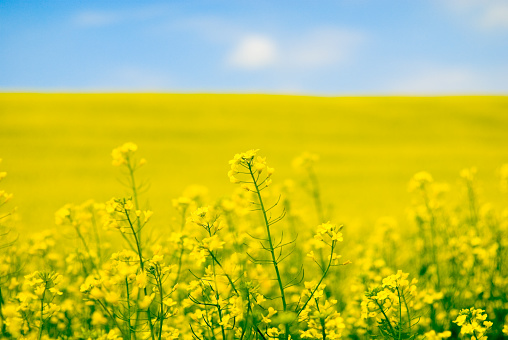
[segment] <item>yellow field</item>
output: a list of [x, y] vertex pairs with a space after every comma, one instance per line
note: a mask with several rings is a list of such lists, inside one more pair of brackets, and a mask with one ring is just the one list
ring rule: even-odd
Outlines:
[[388, 339], [392, 340], [505, 339], [508, 333], [508, 97], [370, 97], [330, 98], [257, 95], [107, 94], [1, 94], [0, 99], [0, 271], [0, 337], [5, 339], [192, 340], [285, 340]]
[[361, 222], [371, 225], [378, 217], [387, 215], [405, 218], [405, 208], [411, 203], [406, 184], [413, 174], [422, 170], [430, 172], [437, 180], [455, 183], [460, 169], [477, 165], [483, 189], [482, 196], [497, 202], [500, 198], [496, 171], [508, 160], [508, 97], [353, 97], [335, 98], [258, 95], [158, 94], [0, 94], [0, 157], [4, 159], [1, 167], [10, 174], [4, 185], [7, 190], [14, 193], [21, 220], [17, 228], [39, 230], [53, 226], [53, 212], [68, 202], [81, 202], [91, 198], [101, 202], [124, 193], [109, 157], [111, 149], [127, 141], [136, 142], [148, 162], [143, 174], [152, 185], [145, 197], [156, 214], [153, 219], [162, 223], [170, 216], [169, 202], [191, 184], [208, 186], [211, 198], [217, 198], [230, 193], [232, 189], [225, 174], [232, 153], [259, 147], [277, 169], [276, 177], [279, 181], [287, 178], [302, 179], [291, 167], [292, 159], [307, 150], [322, 157], [316, 167], [326, 202], [333, 204], [336, 217], [345, 222]]

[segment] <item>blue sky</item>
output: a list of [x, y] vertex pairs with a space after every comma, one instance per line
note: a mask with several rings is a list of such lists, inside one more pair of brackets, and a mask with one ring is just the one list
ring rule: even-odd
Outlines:
[[165, 1], [21, 1], [1, 0], [0, 5], [0, 91], [118, 91], [290, 93], [328, 95], [381, 94], [508, 94], [508, 0], [432, 0], [390, 1], [378, 0], [266, 1], [262, 0], [210, 1], [181, 0]]

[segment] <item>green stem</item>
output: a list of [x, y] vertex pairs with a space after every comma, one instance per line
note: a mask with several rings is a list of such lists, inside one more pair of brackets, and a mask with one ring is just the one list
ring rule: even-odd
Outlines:
[[[131, 187], [133, 195], [134, 202], [136, 210], [140, 210], [138, 200], [138, 195], [137, 188], [134, 175], [135, 169], [132, 165], [130, 159], [128, 159], [127, 162], [127, 166], [129, 171], [129, 175], [131, 183]], [[137, 220], [137, 225], [140, 241], [141, 239], [141, 223], [139, 217]]]
[[333, 258], [333, 253], [335, 248], [336, 242], [337, 241], [332, 241], [332, 245], [331, 250], [330, 259], [325, 270], [324, 270], [322, 275], [318, 283], [312, 292], [307, 300], [297, 313], [298, 317], [301, 313], [306, 307], [313, 297], [315, 293], [326, 276], [331, 266]]
[[320, 192], [319, 185], [317, 177], [314, 172], [310, 168], [309, 171], [309, 177], [311, 181], [312, 185], [312, 194], [314, 201], [315, 206], [319, 221], [319, 223], [326, 223], [325, 219], [324, 212], [322, 205], [321, 197]]
[[90, 209], [92, 226], [94, 231], [95, 241], [96, 250], [100, 266], [102, 263], [102, 256], [101, 249], [102, 249], [100, 237], [95, 215], [94, 211], [92, 206]]
[[1, 287], [0, 285], [0, 320], [2, 321], [3, 329], [5, 326], [3, 320], [4, 322], [4, 316], [2, 310], [4, 303], [5, 303], [3, 297]]
[[[286, 301], [284, 288], [282, 282], [278, 265], [275, 255], [275, 251], [273, 245], [270, 229], [270, 224], [264, 206], [259, 187], [253, 172], [252, 167], [250, 163], [248, 163], [248, 167], [256, 192], [260, 205], [264, 220], [267, 233], [267, 237], [269, 244], [269, 249], [276, 274], [280, 292], [284, 312], [288, 311], [287, 310], [287, 305]], [[285, 339], [289, 338], [288, 337], [288, 333], [289, 327], [286, 323], [286, 328]]]
[[[136, 244], [140, 265], [141, 271], [144, 272], [144, 263], [142, 257], [142, 253], [140, 241], [136, 232], [133, 225], [129, 215], [129, 212], [124, 207], [124, 212], [134, 237]], [[147, 314], [150, 331], [152, 340], [155, 340], [155, 336], [153, 326], [151, 321], [151, 317], [150, 306], [148, 306], [147, 310]], [[144, 287], [144, 292], [145, 296], [148, 296], [147, 289], [148, 288]]]
[[431, 235], [430, 244], [431, 248], [432, 260], [436, 267], [437, 289], [440, 290], [440, 275], [439, 264], [437, 256], [437, 252], [435, 243], [436, 241], [436, 223], [434, 213], [430, 205], [429, 199], [426, 191], [424, 191], [424, 202], [428, 213], [430, 217], [430, 227]]
[[377, 300], [374, 299], [375, 302], [382, 313], [389, 326], [393, 337], [395, 336], [395, 331], [389, 319], [384, 310]]
[[159, 270], [159, 268], [157, 265], [156, 272], [157, 276], [156, 279], [159, 291], [160, 305], [160, 321], [158, 339], [161, 340], [162, 338], [162, 333], [164, 317], [164, 310], [163, 295], [163, 291], [161, 274]]
[[45, 297], [46, 289], [47, 282], [45, 282], [45, 286], [44, 289], [40, 302], [41, 307], [40, 326], [38, 335], [38, 339], [40, 340], [42, 336], [43, 329], [44, 323], [44, 319], [43, 315], [44, 311], [44, 301]]
[[[319, 317], [320, 322], [321, 326], [322, 334], [322, 340], [326, 340], [326, 331], [325, 318], [321, 317]], [[321, 312], [319, 308], [318, 299], [315, 299], [316, 307], [317, 310], [320, 314]]]
[[221, 264], [211, 250], [209, 253], [211, 256], [214, 262], [218, 264], [228, 281], [237, 295], [239, 295], [239, 293], [235, 286], [235, 285], [231, 278], [225, 271]]
[[399, 340], [403, 339], [402, 338], [402, 304], [400, 291], [397, 285], [396, 289], [398, 294], [399, 310], [399, 328], [398, 326], [399, 334]]
[[126, 288], [127, 306], [127, 322], [129, 338], [128, 338], [129, 340], [132, 338], [131, 331], [131, 317], [130, 300], [130, 296], [128, 280], [129, 279], [125, 278]]
[[[183, 240], [181, 237], [179, 245], [180, 247], [180, 253], [178, 259], [178, 266], [177, 273], [173, 286], [177, 284], [179, 280], [181, 272], [184, 249]], [[185, 221], [186, 212], [187, 208], [184, 208], [182, 212], [182, 218], [180, 228], [181, 232], [184, 228], [186, 220]]]
[[75, 228], [77, 234], [83, 244], [84, 247], [90, 259], [93, 269], [98, 273], [98, 268], [94, 260], [87, 243], [80, 230], [78, 225], [76, 225]]
[[223, 320], [221, 307], [219, 301], [220, 296], [219, 298], [218, 286], [217, 282], [215, 266], [215, 262], [212, 262], [212, 266], [213, 274], [215, 289], [216, 307], [218, 311], [219, 319], [221, 326], [222, 339], [226, 339], [226, 337], [224, 325], [221, 324]]
[[469, 202], [470, 215], [470, 219], [472, 224], [475, 228], [477, 231], [477, 225], [478, 219], [477, 215], [476, 202], [476, 196], [474, 190], [472, 181], [467, 180], [467, 186]]
[[109, 316], [116, 326], [120, 331], [122, 333], [122, 337], [126, 338], [126, 335], [125, 335], [123, 330], [118, 323], [118, 321], [114, 312], [112, 314], [109, 310], [100, 300], [96, 300], [103, 309]]
[[404, 294], [402, 294], [402, 296], [406, 309], [408, 321], [408, 326], [410, 334], [411, 332], [411, 327], [412, 329], [410, 313], [408, 305]]

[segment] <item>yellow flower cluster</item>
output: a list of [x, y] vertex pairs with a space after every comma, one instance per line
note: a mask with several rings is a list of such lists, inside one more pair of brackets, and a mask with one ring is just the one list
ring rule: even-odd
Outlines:
[[413, 279], [410, 283], [408, 279], [409, 274], [399, 270], [396, 274], [388, 276], [383, 279], [381, 285], [370, 289], [366, 294], [361, 304], [362, 308], [362, 316], [364, 319], [373, 318], [377, 321], [380, 331], [385, 337], [394, 339], [403, 337], [411, 329], [415, 316], [411, 316], [413, 305], [413, 299], [416, 294], [416, 286], [417, 280]]
[[[228, 173], [228, 177], [232, 183], [242, 183], [242, 188], [248, 191], [255, 192], [269, 186], [272, 182], [271, 177], [274, 172], [273, 168], [267, 166], [266, 161], [266, 157], [257, 156], [258, 149], [254, 150], [250, 150], [246, 152], [235, 155], [233, 159], [229, 161], [231, 169]], [[265, 175], [265, 179], [259, 182], [259, 177], [264, 173]], [[242, 180], [236, 176], [243, 174], [245, 178]]]
[[449, 331], [439, 332], [439, 333], [433, 330], [425, 333], [424, 336], [426, 340], [437, 340], [450, 338], [452, 335], [453, 334]]
[[415, 174], [409, 183], [408, 187], [408, 191], [411, 192], [415, 191], [419, 189], [421, 190], [425, 188], [426, 186], [434, 181], [433, 178], [428, 172], [423, 171]]
[[487, 315], [484, 310], [472, 308], [461, 310], [459, 314], [454, 323], [461, 327], [461, 334], [470, 335], [472, 340], [477, 340], [485, 338], [485, 333], [492, 327], [493, 323], [489, 321], [486, 321]]
[[128, 163], [134, 152], [138, 149], [137, 145], [131, 142], [128, 142], [114, 149], [113, 150], [111, 154], [113, 159], [112, 164], [115, 166], [120, 166]]
[[343, 227], [342, 225], [338, 226], [329, 222], [318, 225], [317, 232], [314, 237], [317, 240], [321, 241], [326, 242], [325, 237], [326, 236], [328, 236], [331, 241], [342, 242], [343, 240], [343, 236], [341, 231]]

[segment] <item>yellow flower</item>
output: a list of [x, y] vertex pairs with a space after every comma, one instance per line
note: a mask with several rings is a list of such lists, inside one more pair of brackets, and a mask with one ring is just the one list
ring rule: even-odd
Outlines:
[[222, 321], [219, 322], [219, 325], [222, 326], [227, 326], [231, 318], [232, 317], [228, 314], [222, 317]]
[[147, 210], [145, 211], [143, 211], [144, 217], [144, 223], [146, 223], [150, 218], [153, 214], [153, 211]]
[[278, 337], [280, 333], [278, 329], [279, 328], [272, 327], [274, 328], [269, 328], [267, 331], [267, 333], [268, 337], [273, 338], [278, 338]]
[[93, 299], [98, 300], [104, 297], [104, 293], [98, 288], [97, 287], [93, 287], [90, 291], [89, 296]]
[[137, 145], [133, 143], [129, 142], [128, 142], [119, 147], [113, 149], [112, 154], [111, 154], [113, 159], [112, 164], [115, 166], [119, 166], [125, 164], [127, 164], [129, 158], [131, 154], [137, 150]]
[[108, 323], [108, 319], [99, 311], [97, 310], [95, 311], [94, 311], [92, 315], [92, 319], [91, 324], [94, 326], [98, 326], [105, 325]]
[[131, 199], [130, 199], [126, 201], [124, 205], [124, 209], [128, 210], [132, 210], [134, 207], [134, 205]]
[[155, 297], [155, 293], [152, 293], [152, 294], [144, 296], [144, 297], [138, 304], [139, 308], [143, 309], [147, 309], [150, 305], [154, 299]]
[[25, 276], [24, 276], [26, 280], [27, 283], [31, 285], [30, 286], [38, 285], [44, 282], [42, 278], [40, 277], [40, 273], [37, 271], [33, 273]]
[[117, 305], [118, 304], [120, 300], [120, 296], [117, 292], [113, 291], [112, 291], [105, 294], [105, 300], [113, 305]]
[[169, 307], [171, 307], [177, 304], [178, 303], [173, 300], [174, 299], [167, 297], [169, 298], [167, 298], [163, 300], [163, 304]]
[[203, 242], [203, 247], [209, 250], [209, 251], [213, 251], [217, 249], [222, 249], [225, 243], [224, 241], [220, 241], [217, 235], [213, 235], [213, 236], [203, 239], [202, 244]]
[[468, 168], [461, 170], [460, 174], [460, 178], [461, 177], [467, 181], [473, 181], [477, 171], [476, 167], [471, 167], [473, 168]]
[[426, 340], [436, 340], [445, 339], [451, 337], [452, 333], [450, 331], [440, 332], [442, 333], [437, 333], [433, 330], [424, 334]]
[[461, 334], [477, 334], [478, 339], [482, 338], [484, 333], [491, 327], [493, 323], [489, 321], [485, 321], [487, 317], [484, 310], [472, 307], [469, 309], [464, 309], [460, 311], [459, 315], [455, 321], [452, 321], [461, 327]]
[[147, 283], [147, 276], [145, 272], [143, 271], [139, 271], [141, 272], [136, 275], [136, 282], [138, 287], [141, 288], [145, 288]]
[[40, 286], [35, 287], [34, 291], [36, 295], [40, 298], [42, 298], [42, 296], [43, 296], [46, 289], [44, 285], [40, 285]]
[[432, 177], [428, 172], [423, 171], [415, 174], [409, 183], [408, 189], [409, 193], [415, 191], [419, 189], [424, 189], [428, 184], [433, 182], [433, 178]]
[[57, 295], [61, 295], [63, 294], [60, 290], [55, 287], [51, 287], [53, 288], [49, 288], [49, 291], [54, 294]]
[[262, 320], [260, 321], [266, 324], [268, 324], [272, 321], [271, 320], [270, 318], [277, 313], [277, 309], [276, 311], [273, 307], [269, 307], [268, 310], [268, 314], [265, 316], [262, 315]]

